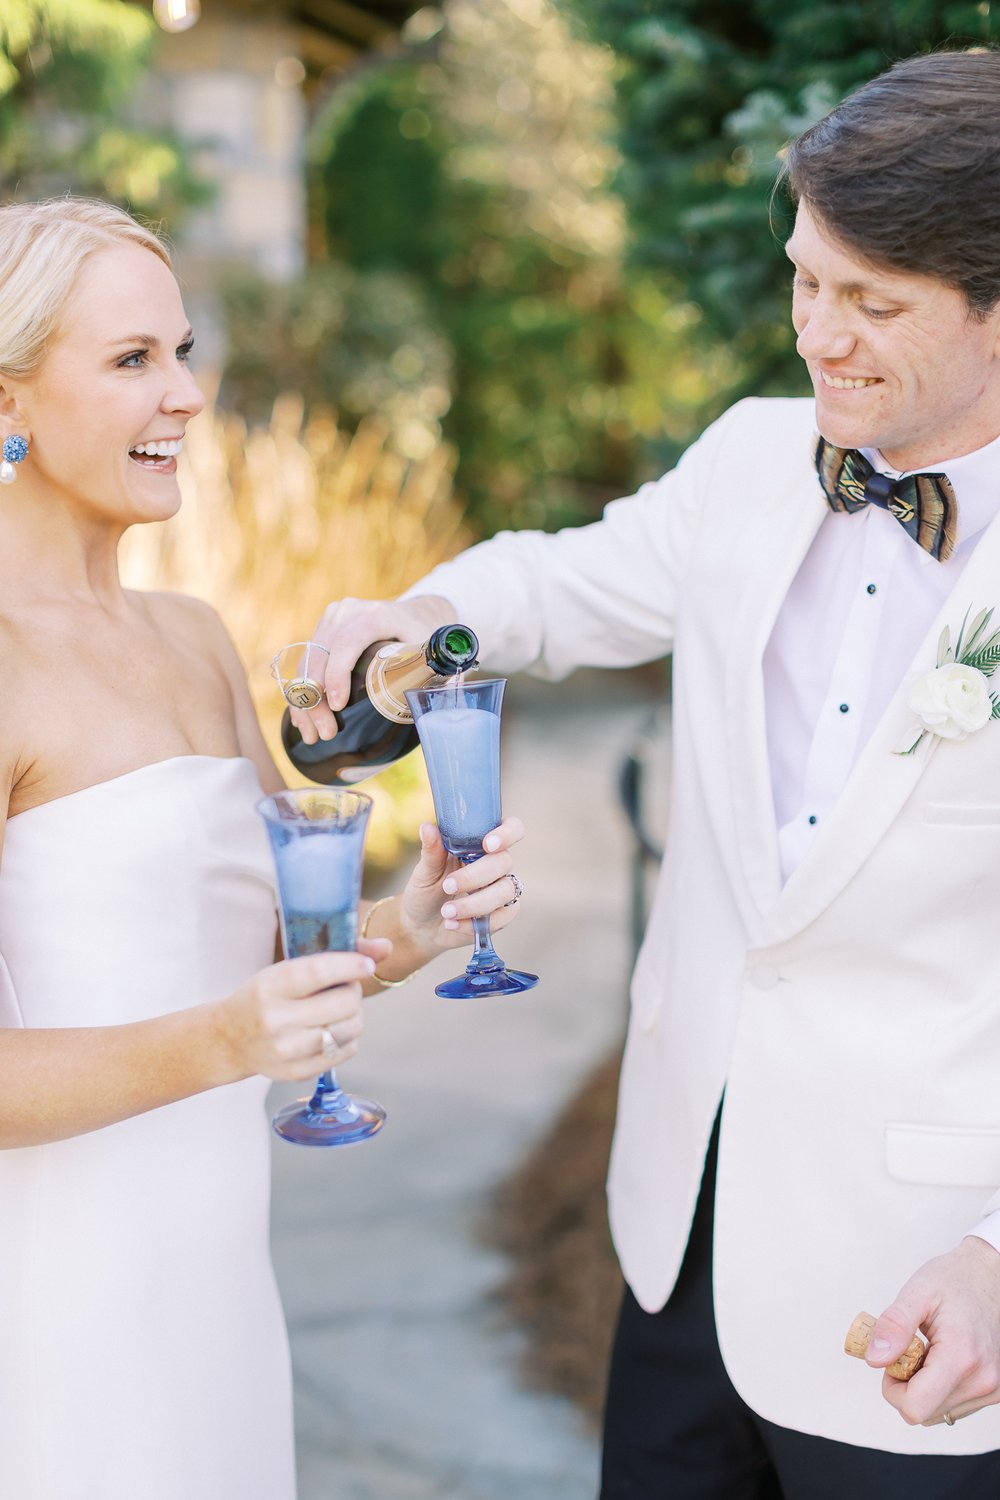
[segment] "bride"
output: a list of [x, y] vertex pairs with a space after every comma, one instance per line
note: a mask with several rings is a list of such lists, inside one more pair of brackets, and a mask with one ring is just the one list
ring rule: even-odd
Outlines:
[[522, 831], [511, 818], [487, 841], [493, 851], [463, 870], [447, 859], [435, 829], [423, 829], [420, 861], [401, 895], [379, 909], [380, 938], [360, 950], [275, 963], [275, 897], [267, 842], [253, 804], [283, 782], [263, 742], [235, 651], [211, 608], [189, 597], [124, 591], [116, 572], [116, 545], [128, 526], [169, 518], [180, 505], [175, 463], [187, 423], [204, 405], [187, 365], [192, 339], [164, 245], [125, 213], [99, 202], [70, 198], [0, 209], [0, 637], [0, 775], [6, 803], [0, 889], [0, 1496], [23, 1500], [293, 1500], [294, 1476], [288, 1347], [267, 1248], [269, 1137], [263, 1103], [269, 1079], [305, 1080], [354, 1056], [361, 1027], [361, 996], [471, 936], [471, 915], [511, 903], [510, 848]]

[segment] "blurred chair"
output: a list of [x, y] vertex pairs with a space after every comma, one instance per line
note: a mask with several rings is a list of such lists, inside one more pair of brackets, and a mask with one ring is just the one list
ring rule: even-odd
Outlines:
[[623, 757], [618, 774], [618, 794], [632, 833], [632, 848], [630, 862], [630, 925], [633, 962], [640, 946], [648, 914], [651, 888], [663, 854], [666, 829], [670, 779], [670, 706], [665, 703], [651, 713]]

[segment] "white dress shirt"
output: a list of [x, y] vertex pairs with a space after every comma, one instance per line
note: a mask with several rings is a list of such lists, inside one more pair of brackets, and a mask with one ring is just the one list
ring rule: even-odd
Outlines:
[[[831, 513], [823, 521], [779, 611], [763, 662], [769, 757], [782, 875], [786, 881], [807, 853], [824, 819], [828, 816], [864, 746], [895, 693], [928, 629], [961, 575], [984, 530], [1000, 512], [1000, 436], [985, 447], [955, 460], [922, 466], [925, 472], [945, 472], [954, 487], [959, 509], [956, 547], [943, 564], [917, 545], [893, 516], [874, 504], [857, 513]], [[1000, 1214], [997, 1210], [971, 1230], [1000, 1250]], [[959, 587], [951, 637], [956, 634], [968, 604], [976, 611], [984, 601], [963, 600]], [[899, 478], [877, 451], [861, 450], [877, 470]]]

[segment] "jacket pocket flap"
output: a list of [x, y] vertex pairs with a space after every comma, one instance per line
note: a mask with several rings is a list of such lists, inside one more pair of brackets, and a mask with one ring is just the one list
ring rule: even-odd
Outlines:
[[934, 802], [930, 801], [924, 804], [923, 816], [924, 822], [956, 826], [985, 827], [1000, 825], [1000, 804], [990, 803], [970, 803]]
[[917, 1124], [891, 1123], [886, 1126], [886, 1163], [889, 1174], [899, 1181], [974, 1187], [996, 1187], [1000, 1182], [1000, 1129], [957, 1127]]

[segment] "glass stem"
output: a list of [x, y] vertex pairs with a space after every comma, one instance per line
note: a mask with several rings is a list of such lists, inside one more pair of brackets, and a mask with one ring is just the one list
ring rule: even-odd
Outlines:
[[474, 941], [474, 949], [466, 971], [481, 972], [503, 969], [503, 962], [493, 947], [490, 930], [490, 915], [473, 917]]
[[315, 1092], [310, 1102], [310, 1108], [318, 1110], [336, 1108], [342, 1098], [342, 1091], [334, 1072], [330, 1070], [320, 1075]]

